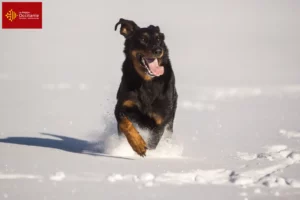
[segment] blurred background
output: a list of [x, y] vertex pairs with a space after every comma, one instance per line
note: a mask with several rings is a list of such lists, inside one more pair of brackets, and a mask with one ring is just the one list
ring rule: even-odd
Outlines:
[[0, 30], [0, 88], [1, 92], [0, 105], [0, 131], [14, 133], [27, 131], [33, 133], [43, 130], [48, 131], [69, 133], [78, 132], [86, 133], [90, 129], [97, 129], [106, 110], [111, 114], [114, 104], [116, 91], [121, 78], [121, 65], [124, 59], [123, 48], [124, 39], [118, 31], [114, 31], [114, 26], [121, 17], [127, 19], [134, 20], [139, 26], [158, 25], [165, 34], [173, 66], [176, 76], [178, 88], [182, 95], [185, 88], [210, 86], [223, 87], [227, 86], [234, 87], [249, 86], [253, 87], [300, 84], [300, 1], [292, 0], [274, 0], [228, 1], [200, 0], [171, 1], [151, 0], [101, 1], [97, 0], [81, 1], [77, 0], [69, 1], [43, 1], [43, 30]]
[[43, 1], [43, 30], [1, 30], [0, 45], [0, 79], [11, 79], [36, 81], [45, 83], [49, 81], [75, 83], [82, 81], [97, 84], [104, 82], [118, 82], [120, 78], [120, 66], [124, 58], [122, 51], [124, 38], [114, 31], [114, 26], [120, 17], [133, 20], [140, 26], [158, 25], [165, 34], [173, 65], [180, 83], [207, 85], [225, 85], [292, 84], [300, 82], [300, 2], [295, 0], [282, 1], [278, 0], [271, 1], [263, 0], [241, 1], [236, 0], [222, 1], [209, 0], [163, 1], [156, 0], [148, 1], [141, 0], [121, 1], [65, 1]]

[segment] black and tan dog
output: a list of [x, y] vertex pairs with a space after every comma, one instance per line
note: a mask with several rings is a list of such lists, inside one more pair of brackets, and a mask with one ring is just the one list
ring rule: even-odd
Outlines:
[[[169, 57], [168, 49], [165, 42], [165, 38], [164, 34], [160, 32], [160, 27], [151, 25], [141, 29], [136, 23], [130, 20], [126, 20], [121, 18], [115, 26], [116, 31], [119, 24], [121, 25], [120, 32], [125, 38], [125, 46], [124, 50], [125, 56], [125, 60], [122, 66], [123, 73], [117, 95], [117, 103], [115, 109], [115, 116], [118, 123], [118, 128], [119, 134], [123, 133], [134, 151], [141, 156], [146, 156], [146, 149], [155, 149], [166, 129], [171, 133], [173, 132], [173, 125], [177, 104], [178, 97], [175, 85], [175, 78]], [[141, 136], [134, 125], [135, 122], [139, 127], [147, 129], [150, 133], [150, 137], [146, 144], [145, 140]]]

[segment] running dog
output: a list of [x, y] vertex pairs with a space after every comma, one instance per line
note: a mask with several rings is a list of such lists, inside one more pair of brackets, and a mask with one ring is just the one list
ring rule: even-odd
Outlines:
[[[173, 134], [173, 126], [177, 105], [178, 94], [175, 85], [175, 76], [171, 64], [169, 56], [169, 52], [165, 42], [165, 35], [160, 30], [159, 26], [150, 25], [146, 27], [141, 28], [133, 21], [120, 18], [115, 25], [115, 32], [120, 24], [120, 34], [125, 37], [124, 49], [125, 59], [122, 65], [122, 73], [121, 82], [116, 96], [117, 100], [114, 113], [117, 121], [119, 135], [124, 134], [133, 150], [142, 157], [146, 156], [147, 149], [155, 149], [160, 141], [162, 136], [166, 130]], [[136, 124], [143, 129], [147, 129], [150, 133], [150, 137], [147, 144], [137, 130], [134, 124]]]

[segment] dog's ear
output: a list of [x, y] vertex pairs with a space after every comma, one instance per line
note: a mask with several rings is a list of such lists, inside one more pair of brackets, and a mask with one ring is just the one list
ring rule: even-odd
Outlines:
[[150, 25], [147, 27], [155, 30], [159, 32], [160, 32], [160, 30], [159, 26]]
[[126, 20], [122, 18], [120, 18], [119, 22], [116, 23], [115, 28], [115, 32], [117, 29], [118, 25], [121, 25], [120, 32], [120, 34], [124, 36], [126, 39], [130, 37], [138, 28], [139, 30], [139, 28], [134, 21], [128, 20]]

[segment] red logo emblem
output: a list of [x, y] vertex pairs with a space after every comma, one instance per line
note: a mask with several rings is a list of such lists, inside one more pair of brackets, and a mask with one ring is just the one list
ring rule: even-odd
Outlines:
[[41, 29], [42, 27], [42, 2], [2, 2], [2, 28], [5, 29]]

